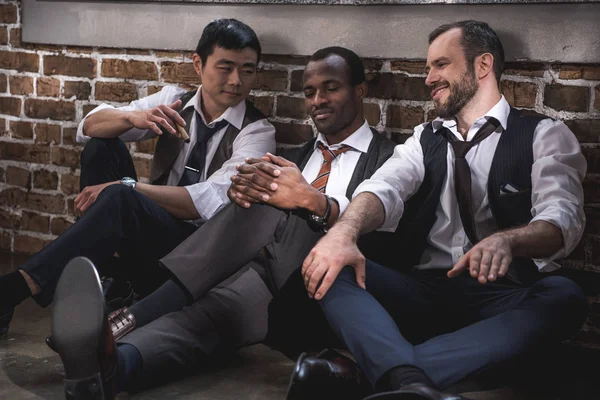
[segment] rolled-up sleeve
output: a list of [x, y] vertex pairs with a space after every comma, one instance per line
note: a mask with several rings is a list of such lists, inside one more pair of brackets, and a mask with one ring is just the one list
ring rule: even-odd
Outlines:
[[404, 143], [395, 147], [393, 155], [373, 174], [371, 178], [361, 183], [354, 192], [353, 197], [365, 192], [369, 192], [377, 196], [383, 205], [385, 214], [384, 224], [378, 230], [385, 231], [394, 231], [397, 227], [404, 210], [404, 204], [418, 189], [423, 181], [425, 172], [423, 161], [423, 153], [419, 138], [425, 125], [421, 125], [415, 129], [414, 134]]
[[276, 146], [275, 139], [275, 128], [265, 118], [248, 125], [240, 131], [233, 143], [232, 154], [231, 158], [224, 163], [222, 167], [211, 175], [206, 181], [185, 187], [188, 191], [199, 214], [203, 220], [208, 220], [213, 216], [221, 209], [230, 202], [226, 192], [231, 184], [230, 177], [236, 173], [236, 165], [243, 163], [247, 157], [251, 157], [256, 158], [264, 156], [267, 152], [275, 153]]
[[575, 136], [564, 123], [545, 118], [538, 125], [534, 133], [533, 151], [534, 161], [532, 168], [532, 221], [546, 221], [560, 228], [563, 238], [563, 248], [548, 258], [534, 260], [539, 269], [543, 270], [556, 259], [565, 257], [573, 251], [581, 239], [585, 225], [584, 202], [582, 182], [586, 172], [587, 164], [585, 159], [581, 152], [580, 146]]
[[[87, 114], [80, 122], [77, 129], [76, 140], [79, 143], [85, 143], [91, 138], [83, 133], [83, 129], [85, 121], [90, 115], [105, 109], [114, 109], [122, 111], [135, 111], [152, 108], [162, 104], [170, 104], [177, 100], [182, 95], [187, 91], [177, 86], [165, 86], [162, 90], [154, 94], [132, 102], [126, 106], [118, 107], [105, 103], [101, 104]], [[124, 142], [142, 141], [156, 136], [156, 133], [150, 129], [142, 129], [132, 128], [119, 136]]]

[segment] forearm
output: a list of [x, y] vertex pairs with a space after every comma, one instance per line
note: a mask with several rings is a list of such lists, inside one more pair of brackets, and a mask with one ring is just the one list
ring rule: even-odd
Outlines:
[[84, 122], [83, 131], [86, 136], [100, 138], [110, 138], [117, 137], [134, 127], [128, 119], [130, 112], [109, 108], [107, 108], [92, 114], [87, 117]]
[[345, 232], [345, 234], [350, 236], [356, 242], [359, 236], [372, 231], [378, 228], [383, 224], [385, 217], [385, 211], [382, 203], [378, 197], [369, 192], [363, 192], [355, 197], [332, 229]]
[[563, 247], [563, 237], [560, 228], [551, 223], [544, 221], [535, 221], [525, 226], [497, 233], [498, 235], [502, 235], [508, 239], [513, 257], [539, 258], [537, 259], [550, 257]]
[[171, 186], [153, 185], [142, 183], [136, 183], [136, 190], [153, 200], [171, 214], [175, 217], [184, 220], [194, 220], [200, 218], [197, 210], [188, 191], [183, 187]]

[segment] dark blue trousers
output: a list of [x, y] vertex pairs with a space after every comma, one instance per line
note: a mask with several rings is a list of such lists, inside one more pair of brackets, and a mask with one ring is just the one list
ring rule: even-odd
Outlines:
[[444, 271], [419, 271], [407, 274], [366, 261], [366, 291], [356, 284], [354, 272], [350, 267], [344, 268], [320, 304], [332, 329], [344, 342], [372, 384], [393, 367], [404, 365], [419, 366], [441, 389], [446, 388], [474, 372], [512, 359], [543, 344], [560, 341], [577, 332], [587, 313], [587, 303], [581, 289], [569, 279], [557, 276], [548, 276], [527, 287], [518, 286], [505, 279], [482, 285], [467, 274], [451, 279], [447, 278]]

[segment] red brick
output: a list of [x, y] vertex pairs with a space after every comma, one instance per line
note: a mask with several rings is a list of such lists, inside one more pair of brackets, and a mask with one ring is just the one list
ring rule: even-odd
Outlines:
[[67, 47], [66, 51], [70, 53], [77, 53], [90, 54], [94, 51], [93, 47], [74, 46], [70, 46], [68, 47]]
[[265, 116], [269, 117], [273, 116], [274, 101], [274, 97], [266, 96], [250, 96], [250, 100], [254, 103], [255, 107], [262, 112]]
[[27, 254], [31, 254], [36, 253], [43, 249], [43, 248], [52, 241], [40, 238], [18, 234], [14, 237], [14, 252], [18, 253]]
[[546, 67], [543, 63], [527, 62], [506, 62], [504, 66], [504, 75], [512, 75], [534, 77], [543, 77]]
[[282, 117], [292, 118], [297, 119], [306, 119], [307, 115], [304, 98], [281, 96], [277, 96], [277, 110], [276, 115]]
[[303, 91], [303, 76], [304, 70], [294, 70], [291, 75], [290, 90], [290, 91], [295, 92]]
[[12, 237], [11, 233], [7, 232], [0, 232], [0, 249], [8, 251], [12, 251]]
[[584, 179], [583, 184], [584, 194], [584, 198], [587, 203], [600, 203], [600, 175], [593, 175], [588, 173]]
[[4, 210], [0, 209], [0, 227], [6, 229], [14, 229], [18, 227], [18, 225], [20, 218], [18, 214], [10, 212], [9, 210]]
[[9, 97], [0, 97], [0, 114], [6, 114], [15, 116], [19, 116], [21, 112], [21, 99], [17, 98]]
[[278, 143], [293, 144], [300, 144], [306, 142], [314, 137], [313, 131], [311, 126], [304, 124], [284, 123], [272, 121], [272, 125], [273, 124], [276, 130], [276, 140]]
[[409, 134], [397, 133], [395, 132], [391, 134], [391, 139], [396, 143], [401, 144], [405, 142], [411, 135]]
[[72, 128], [63, 127], [63, 136], [62, 140], [63, 144], [70, 145], [72, 145], [77, 144], [76, 139], [77, 128], [74, 127]]
[[147, 158], [138, 157], [134, 157], [133, 159], [134, 161], [134, 165], [139, 178], [140, 177], [149, 178], [150, 176], [151, 166], [152, 160]]
[[6, 129], [6, 119], [2, 118], [0, 118], [0, 136], [6, 136], [8, 135], [8, 131]]
[[10, 31], [10, 45], [14, 48], [22, 47], [21, 34], [21, 28], [12, 28]]
[[10, 121], [10, 130], [12, 133], [12, 137], [16, 138], [25, 139], [33, 139], [33, 124], [29, 122], [21, 121]]
[[155, 53], [156, 56], [162, 58], [183, 58], [183, 55], [181, 51], [164, 51], [156, 50]]
[[151, 55], [151, 51], [150, 50], [140, 49], [125, 49], [125, 53], [129, 55]]
[[72, 174], [61, 174], [61, 191], [67, 196], [79, 193], [79, 189], [80, 177], [76, 175]]
[[89, 113], [90, 112], [98, 106], [98, 104], [86, 104], [82, 106], [83, 115], [84, 117], [88, 115]]
[[304, 66], [310, 61], [310, 56], [285, 55], [261, 55], [261, 63], [270, 63], [288, 65], [297, 65]]
[[46, 77], [41, 77], [37, 79], [37, 96], [46, 97], [58, 97], [60, 93], [60, 82], [58, 79]]
[[50, 219], [48, 216], [44, 216], [31, 212], [23, 211], [21, 217], [19, 229], [22, 230], [36, 232], [45, 233], [49, 232]]
[[52, 195], [35, 193], [29, 192], [25, 197], [24, 203], [20, 204], [21, 208], [43, 212], [61, 214], [64, 212], [64, 200], [63, 195]]
[[9, 185], [18, 186], [26, 188], [31, 188], [31, 174], [29, 170], [12, 166], [8, 166], [6, 173], [6, 183]]
[[58, 53], [62, 52], [64, 48], [65, 47], [61, 45], [41, 44], [35, 43], [37, 44], [23, 44], [23, 47], [28, 49], [31, 50], [42, 51], [46, 51]]
[[129, 102], [138, 98], [137, 89], [135, 84], [127, 82], [97, 82], [95, 96], [96, 100], [119, 102]]
[[581, 79], [583, 75], [583, 65], [558, 65], [559, 73], [559, 78], [567, 80], [572, 79]]
[[158, 80], [158, 70], [154, 62], [146, 61], [112, 59], [104, 59], [102, 62], [101, 75], [105, 77], [111, 77], [125, 79], [152, 80]]
[[147, 94], [150, 95], [161, 91], [163, 87], [164, 86], [156, 85], [148, 85], [147, 90]]
[[27, 192], [19, 188], [8, 188], [0, 191], [0, 206], [4, 206], [14, 208], [21, 207], [25, 200]]
[[587, 161], [587, 174], [594, 173], [600, 173], [600, 147], [592, 147], [582, 146], [581, 149], [582, 152]]
[[7, 77], [5, 74], [0, 74], [0, 93], [4, 93], [6, 92], [8, 88], [8, 84]]
[[73, 225], [73, 222], [61, 217], [56, 217], [52, 219], [50, 227], [52, 235], [60, 235], [66, 231], [69, 227]]
[[389, 127], [405, 129], [411, 129], [424, 122], [424, 112], [422, 108], [414, 107], [407, 107], [395, 105], [389, 105], [387, 112], [387, 121], [386, 125]]
[[5, 172], [4, 168], [0, 167], [0, 182], [5, 182]]
[[560, 84], [547, 85], [544, 92], [544, 104], [557, 110], [573, 111], [586, 112], [589, 104], [590, 91], [588, 87], [572, 86], [567, 86]]
[[34, 171], [33, 176], [34, 188], [48, 190], [56, 190], [58, 187], [58, 176], [57, 172], [53, 171], [43, 170], [37, 170], [39, 171]]
[[590, 80], [600, 80], [600, 66], [598, 65], [593, 66], [589, 65], [588, 66], [584, 66], [583, 73], [583, 79]]
[[64, 89], [63, 96], [68, 99], [74, 97], [78, 100], [85, 100], [89, 99], [91, 92], [91, 86], [88, 82], [78, 81], [68, 81], [64, 83]]
[[435, 109], [430, 109], [427, 113], [426, 118], [426, 122], [428, 122], [433, 121], [436, 117], [437, 119], [437, 114]]
[[531, 108], [535, 107], [537, 91], [537, 85], [533, 83], [502, 80], [501, 83], [501, 90], [509, 104], [515, 107], [524, 107]]
[[31, 95], [33, 92], [33, 78], [26, 76], [15, 76], [9, 76], [10, 93], [14, 95]]
[[0, 45], [7, 45], [9, 41], [8, 35], [8, 31], [7, 27], [0, 26]]
[[163, 62], [162, 62], [161, 63], [161, 77], [164, 82], [185, 83], [197, 85], [201, 83], [201, 79], [199, 75], [195, 72], [194, 67], [192, 63]]
[[595, 100], [594, 107], [596, 110], [600, 111], [600, 85], [595, 87]]
[[600, 138], [600, 119], [587, 119], [583, 120], [570, 120], [564, 121], [566, 125], [570, 128], [577, 137], [580, 142], [598, 142]]
[[25, 162], [45, 164], [49, 163], [50, 159], [49, 155], [51, 149], [47, 146], [41, 146], [29, 144], [8, 142], [0, 142], [0, 159], [5, 160], [21, 161]]
[[41, 99], [29, 98], [25, 100], [25, 114], [30, 117], [42, 119], [49, 118], [55, 120], [64, 120], [75, 121], [75, 104], [72, 102], [60, 100], [47, 100]]
[[49, 55], [44, 57], [44, 75], [62, 75], [92, 78], [96, 77], [97, 63], [95, 59], [84, 57], [80, 58], [64, 56], [64, 55]]
[[267, 70], [262, 70], [258, 72], [255, 84], [254, 83], [253, 89], [259, 90], [276, 91], [286, 91], [287, 87], [288, 73], [287, 71]]
[[383, 60], [379, 59], [363, 59], [363, 64], [366, 71], [370, 71], [375, 72], [380, 71], [383, 65]]
[[100, 47], [96, 50], [100, 53], [103, 54], [125, 54], [125, 49], [119, 48], [104, 47]]
[[32, 72], [39, 72], [39, 57], [37, 54], [20, 52], [16, 52], [0, 51], [0, 68], [7, 69], [11, 69], [23, 72], [23, 71]]
[[52, 164], [62, 166], [69, 167], [75, 169], [79, 167], [80, 161], [80, 149], [72, 149], [55, 146], [52, 150], [51, 158]]
[[18, 12], [16, 4], [0, 4], [0, 23], [7, 24], [12, 24], [17, 23], [17, 18]]
[[158, 138], [152, 138], [154, 139], [145, 140], [137, 143], [137, 151], [144, 153], [150, 154], [154, 154], [155, 151]]
[[586, 205], [585, 208], [586, 221], [585, 234], [600, 235], [600, 207], [595, 205]]
[[376, 98], [410, 100], [431, 100], [430, 91], [425, 84], [425, 78], [409, 77], [403, 74], [383, 73], [379, 74], [367, 74], [368, 84], [369, 82], [368, 96]]
[[379, 104], [373, 103], [364, 103], [363, 108], [364, 116], [367, 121], [369, 125], [373, 126], [378, 124], [380, 120], [381, 116], [381, 112]]
[[49, 124], [41, 123], [36, 123], [35, 130], [35, 143], [46, 144], [52, 143], [56, 144], [60, 144], [60, 125]]
[[398, 60], [394, 61], [391, 61], [390, 66], [391, 71], [403, 71], [412, 74], [424, 74], [425, 72], [426, 63], [423, 61], [415, 61]]

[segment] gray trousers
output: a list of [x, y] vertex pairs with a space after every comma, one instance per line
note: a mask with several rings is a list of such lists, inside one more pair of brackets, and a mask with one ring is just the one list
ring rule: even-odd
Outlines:
[[[124, 337], [120, 342], [133, 344], [141, 353], [143, 360], [143, 375], [141, 381], [171, 373], [187, 372], [202, 365], [207, 358], [262, 341], [267, 334], [268, 306], [274, 293], [278, 291], [293, 271], [300, 267], [307, 254], [323, 234], [309, 225], [305, 219], [295, 214], [264, 205], [254, 205], [248, 210], [235, 205], [229, 205], [217, 215], [203, 225], [161, 261], [181, 282], [195, 299], [194, 303], [180, 311], [166, 315]], [[262, 249], [266, 249], [266, 257], [256, 257]]]

